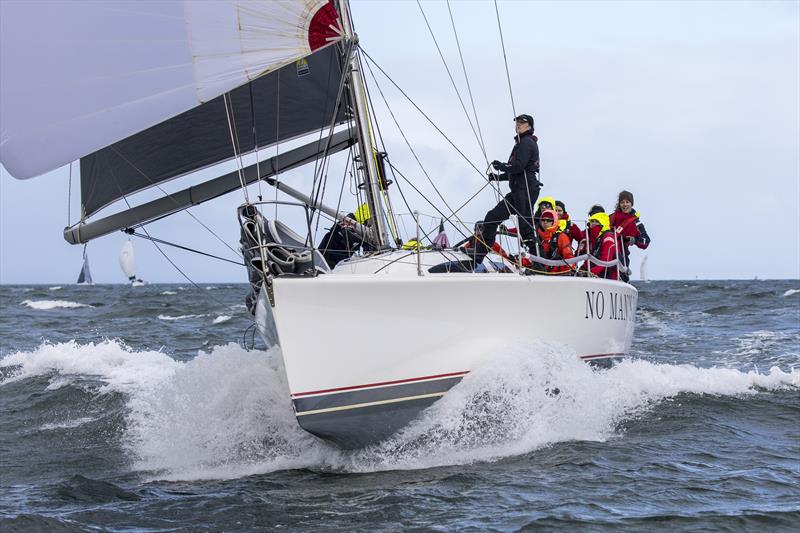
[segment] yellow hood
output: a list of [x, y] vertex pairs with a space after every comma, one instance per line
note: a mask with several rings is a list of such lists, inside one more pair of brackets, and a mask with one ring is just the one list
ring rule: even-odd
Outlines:
[[551, 209], [555, 209], [555, 204], [556, 200], [552, 197], [546, 196], [541, 198], [540, 198], [537, 203], [537, 208], [538, 210], [541, 206], [539, 205], [543, 202], [549, 202], [551, 207], [549, 208]]
[[597, 221], [601, 226], [602, 231], [606, 231], [610, 229], [610, 224], [609, 215], [605, 213], [597, 213], [589, 217], [588, 221]]

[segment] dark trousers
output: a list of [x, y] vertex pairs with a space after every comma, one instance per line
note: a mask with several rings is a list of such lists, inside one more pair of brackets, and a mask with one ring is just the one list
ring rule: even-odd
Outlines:
[[481, 236], [488, 250], [494, 244], [498, 226], [513, 214], [518, 215], [518, 230], [523, 240], [528, 246], [535, 241], [535, 229], [534, 229], [531, 209], [538, 199], [539, 187], [531, 187], [530, 190], [512, 190], [492, 209], [486, 214], [482, 225]]

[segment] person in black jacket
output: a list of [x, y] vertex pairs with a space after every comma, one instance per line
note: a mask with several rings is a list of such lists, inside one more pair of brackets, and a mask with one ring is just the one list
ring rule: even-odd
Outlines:
[[370, 218], [370, 211], [367, 204], [363, 204], [353, 213], [349, 213], [347, 217], [335, 223], [323, 237], [318, 247], [324, 258], [331, 269], [335, 267], [339, 262], [349, 258], [360, 249], [366, 252], [373, 249], [353, 228], [353, 221], [363, 225], [369, 224]]
[[516, 131], [515, 143], [507, 164], [496, 160], [492, 162], [492, 167], [501, 174], [489, 173], [489, 181], [509, 181], [510, 191], [497, 205], [486, 214], [480, 228], [475, 248], [476, 252], [474, 257], [475, 263], [480, 263], [485, 255], [494, 243], [498, 226], [513, 214], [518, 215], [519, 230], [524, 243], [529, 246], [535, 242], [536, 236], [532, 221], [532, 206], [536, 203], [541, 185], [537, 178], [539, 170], [539, 151], [536, 137], [534, 134], [534, 119], [529, 115], [523, 114], [515, 117]]

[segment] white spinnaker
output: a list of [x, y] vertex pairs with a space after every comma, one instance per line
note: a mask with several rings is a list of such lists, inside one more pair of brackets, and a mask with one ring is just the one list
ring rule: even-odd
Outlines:
[[127, 240], [120, 251], [119, 259], [120, 267], [129, 279], [135, 278], [135, 272], [134, 251], [133, 246], [130, 240]]
[[63, 165], [199, 105], [264, 74], [306, 56], [341, 37], [340, 24], [330, 0], [160, 0], [156, 2], [121, 0], [110, 2], [88, 1], [27, 1], [2, 0], [0, 7], [0, 161], [16, 179], [30, 178]]

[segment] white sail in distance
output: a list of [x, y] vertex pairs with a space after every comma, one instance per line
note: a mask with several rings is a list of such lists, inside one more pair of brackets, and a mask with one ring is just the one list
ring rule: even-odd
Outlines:
[[304, 57], [342, 38], [337, 11], [329, 0], [182, 0], [93, 2], [31, 1], [4, 0], [0, 5], [0, 113], [3, 119], [0, 135], [0, 161], [15, 178], [25, 179], [50, 171], [208, 101], [258, 77]]
[[648, 257], [646, 254], [642, 259], [640, 266], [640, 279], [644, 281], [649, 281], [648, 264]]
[[88, 255], [84, 252], [83, 259], [83, 264], [76, 283], [79, 285], [94, 285], [89, 265]]
[[119, 263], [122, 270], [128, 279], [132, 284], [139, 281], [135, 273], [135, 265], [134, 250], [131, 240], [126, 241], [121, 250], [119, 256]]

